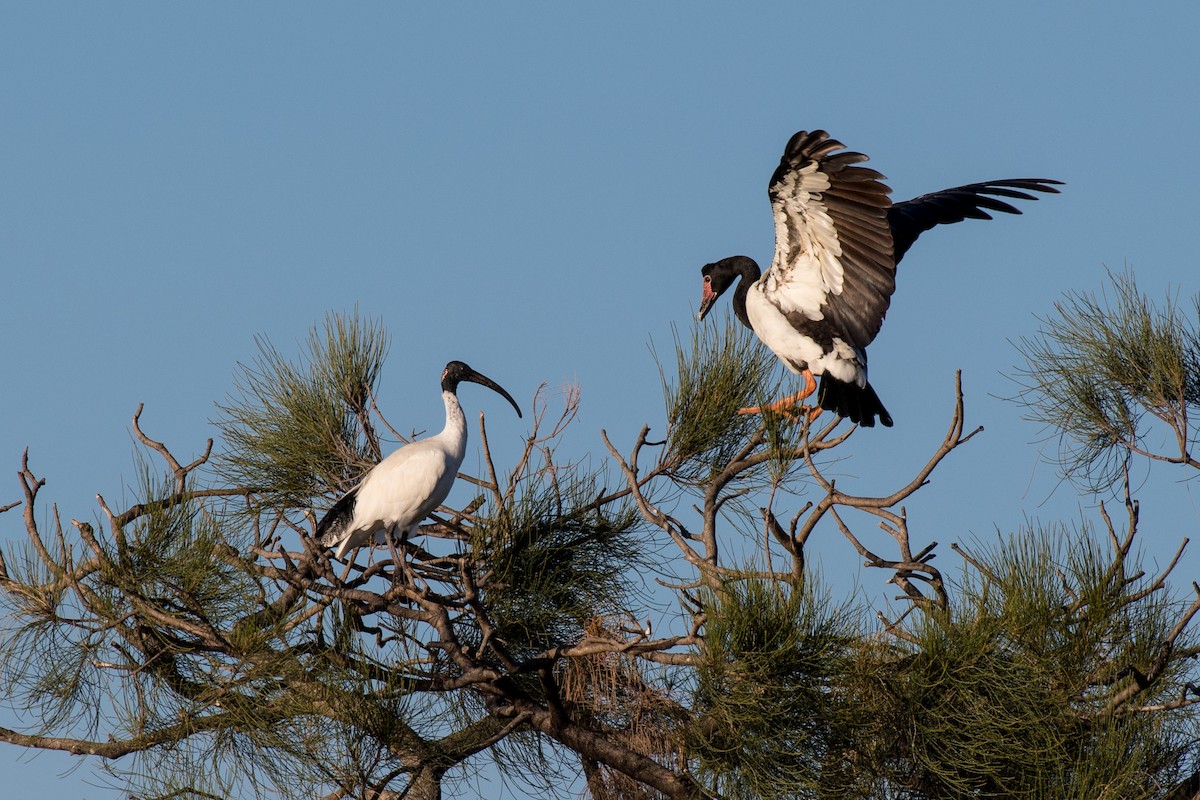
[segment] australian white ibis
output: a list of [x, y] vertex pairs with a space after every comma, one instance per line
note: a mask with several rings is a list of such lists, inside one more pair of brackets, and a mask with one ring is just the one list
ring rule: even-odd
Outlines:
[[520, 418], [521, 410], [510, 394], [495, 382], [460, 361], [450, 361], [442, 372], [441, 385], [446, 417], [445, 428], [437, 435], [402, 446], [370, 470], [362, 481], [338, 500], [317, 524], [316, 536], [321, 545], [336, 548], [335, 557], [341, 558], [349, 551], [370, 541], [378, 544], [387, 543], [387, 536], [399, 533], [402, 539], [411, 533], [424, 518], [439, 506], [449, 493], [465, 454], [467, 435], [465, 418], [456, 395], [458, 384], [465, 381], [481, 384], [500, 394], [510, 402]]
[[939, 224], [992, 218], [987, 211], [1020, 214], [1020, 210], [1000, 198], [1037, 200], [1029, 191], [1056, 193], [1059, 181], [1038, 178], [996, 180], [947, 189], [893, 204], [881, 173], [855, 164], [868, 160], [864, 154], [843, 150], [845, 145], [820, 130], [796, 133], [790, 140], [768, 187], [774, 215], [776, 244], [773, 262], [765, 277], [751, 257], [735, 256], [702, 266], [703, 288], [699, 317], [701, 321], [723, 293], [741, 276], [733, 298], [735, 315], [763, 341], [790, 370], [805, 377], [805, 389], [768, 407], [783, 412], [810, 395], [816, 386], [814, 375], [822, 377], [816, 410], [828, 409], [863, 426], [874, 426], [876, 416], [885, 427], [893, 422], [867, 378], [866, 348], [879, 331], [895, 287], [895, 267], [920, 234]]

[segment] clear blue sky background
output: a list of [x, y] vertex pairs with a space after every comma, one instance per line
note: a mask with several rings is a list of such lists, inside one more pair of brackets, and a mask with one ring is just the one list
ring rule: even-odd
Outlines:
[[[326, 312], [354, 310], [382, 319], [393, 339], [380, 402], [400, 429], [440, 429], [437, 373], [448, 359], [461, 358], [505, 385], [525, 406], [540, 382], [582, 384], [584, 408], [568, 448], [600, 454], [602, 426], [626, 449], [643, 422], [662, 430], [660, 379], [648, 343], [669, 354], [672, 323], [686, 334], [698, 302], [700, 264], [739, 252], [769, 263], [774, 242], [765, 185], [791, 132], [821, 127], [871, 158], [901, 199], [963, 182], [1038, 175], [1067, 181], [1065, 194], [1026, 206], [1026, 216], [931, 231], [905, 259], [889, 320], [871, 350], [872, 377], [897, 426], [857, 433], [839, 479], [846, 490], [884, 493], [909, 478], [946, 431], [955, 369], [963, 369], [970, 423], [987, 426], [907, 508], [915, 541], [939, 540], [943, 569], [955, 560], [948, 543], [1018, 529], [1028, 520], [1095, 519], [1095, 498], [1078, 494], [1040, 460], [1042, 432], [1011, 402], [1015, 348], [1066, 290], [1101, 290], [1107, 267], [1131, 266], [1151, 296], [1200, 291], [1191, 245], [1200, 177], [1199, 12], [1193, 4], [1069, 3], [609, 4], [596, 11], [560, 4], [106, 4], [9, 2], [0, 7], [0, 326], [4, 347], [0, 408], [0, 504], [20, 498], [15, 476], [23, 448], [65, 518], [92, 519], [96, 491], [118, 500], [134, 477], [129, 419], [141, 402], [145, 429], [184, 456], [200, 453], [238, 362], [253, 359], [259, 334], [289, 354]], [[6, 796], [117, 798], [90, 766], [54, 753], [35, 757], [0, 746]], [[1182, 473], [1143, 470], [1143, 550], [1160, 564], [1197, 525], [1196, 500]], [[836, 585], [880, 601], [895, 592], [857, 559], [833, 529], [819, 543], [823, 574]], [[493, 394], [467, 387], [464, 405], [488, 411], [498, 462], [515, 453], [523, 427]], [[13, 511], [0, 518], [0, 539], [22, 536]], [[1180, 570], [1177, 583], [1200, 574], [1195, 551]]]

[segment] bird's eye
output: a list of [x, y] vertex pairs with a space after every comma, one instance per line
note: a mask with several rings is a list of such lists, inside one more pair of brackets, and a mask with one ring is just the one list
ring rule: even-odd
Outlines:
[[711, 283], [711, 276], [704, 276], [703, 279], [706, 284], [707, 283]]

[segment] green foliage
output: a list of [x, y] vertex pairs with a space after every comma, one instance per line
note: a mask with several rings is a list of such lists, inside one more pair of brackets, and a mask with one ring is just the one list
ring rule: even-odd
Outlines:
[[[193, 487], [201, 462], [182, 469], [158, 442], [145, 445], [167, 458], [167, 475], [145, 468], [133, 507], [109, 514], [108, 530], [39, 533], [30, 508], [25, 552], [0, 559], [0, 685], [4, 699], [51, 735], [86, 731], [90, 747], [121, 746], [106, 754], [123, 783], [164, 796], [365, 796], [399, 787], [411, 797], [438, 797], [443, 774], [469, 775], [468, 759], [486, 749], [506, 773], [549, 797], [582, 765], [594, 797], [692, 796], [693, 779], [721, 797], [904, 800], [1162, 798], [1181, 781], [1197, 742], [1194, 634], [1180, 634], [1200, 606], [1176, 604], [1127, 552], [1137, 526], [1132, 502], [1129, 537], [1114, 556], [1088, 527], [1025, 530], [967, 557], [958, 584], [929, 572], [948, 604], [910, 599], [896, 621], [876, 628], [858, 607], [833, 603], [805, 568], [798, 538], [766, 552], [757, 500], [783, 515], [801, 443], [819, 454], [844, 442], [775, 414], [744, 418], [736, 411], [784, 395], [776, 359], [728, 315], [724, 328], [675, 341], [678, 378], [664, 381], [670, 432], [660, 462], [648, 468], [636, 455], [659, 446], [641, 437], [618, 479], [553, 457], [577, 400], [547, 435], [540, 412], [516, 466], [477, 482], [486, 498], [414, 542], [344, 564], [313, 547], [298, 519], [315, 494], [341, 490], [379, 457], [372, 397], [386, 347], [380, 325], [332, 316], [312, 334], [300, 363], [289, 362], [264, 341], [254, 366], [239, 368], [239, 396], [220, 408], [227, 449], [215, 474], [230, 485]], [[1040, 376], [1026, 398], [1069, 384], [1076, 398], [1046, 400], [1084, 431], [1106, 413], [1113, 452], [1133, 450], [1145, 415], [1174, 425], [1200, 397], [1197, 342], [1173, 308], [1155, 313], [1127, 282], [1113, 312], [1077, 297], [1040, 343]], [[839, 506], [886, 512], [884, 529], [909, 553], [909, 522], [896, 500], [830, 492], [791, 520], [804, 537]], [[641, 593], [649, 571], [672, 576], [684, 614], [651, 630], [623, 622], [661, 614], [661, 592]], [[698, 526], [676, 500], [703, 495]], [[26, 467], [20, 475], [31, 503], [38, 483]], [[868, 562], [915, 581], [907, 567]]]
[[[950, 616], [926, 616], [915, 627], [912, 651], [882, 684], [884, 693], [870, 700], [888, 710], [880, 714], [905, 735], [888, 753], [900, 783], [920, 787], [921, 797], [952, 798], [1133, 798], [1153, 796], [1156, 776], [1169, 777], [1180, 763], [1181, 751], [1165, 744], [1172, 739], [1161, 720], [1147, 715], [1109, 713], [1110, 693], [1135, 679], [1118, 675], [1121, 665], [1134, 664], [1147, 671], [1179, 610], [1150, 596], [1131, 602], [1130, 590], [1096, 549], [1089, 531], [1075, 534], [1060, 530], [1023, 531], [980, 557], [983, 573], [967, 575]], [[1148, 703], [1179, 693], [1180, 687], [1169, 681], [1144, 699]]]
[[[1059, 435], [1062, 467], [1067, 475], [1098, 490], [1110, 487], [1120, 476], [1130, 450], [1139, 447], [1146, 430], [1146, 415], [1175, 426], [1200, 405], [1200, 334], [1194, 320], [1187, 320], [1169, 296], [1159, 309], [1137, 287], [1132, 274], [1110, 274], [1113, 297], [1074, 292], [1055, 304], [1055, 310], [1034, 338], [1024, 338], [1017, 344], [1026, 361], [1021, 371], [1027, 387], [1019, 399], [1028, 407], [1028, 418], [1045, 424]], [[1178, 434], [1186, 435], [1185, 421]]]
[[33, 716], [44, 733], [76, 725], [87, 731], [95, 730], [98, 723], [96, 708], [102, 696], [89, 668], [87, 648], [82, 646], [67, 621], [58, 622], [53, 615], [39, 610], [19, 624], [23, 615], [34, 611], [33, 604], [23, 604], [20, 612], [4, 614], [0, 619], [2, 638], [0, 649], [0, 680], [4, 688], [4, 699], [9, 706]]
[[[165, 613], [181, 621], [227, 622], [243, 610], [253, 585], [241, 570], [229, 568], [214, 559], [216, 548], [227, 546], [220, 533], [186, 496], [176, 496], [174, 478], [156, 475], [143, 463], [138, 496], [143, 498], [141, 515], [120, 529], [119, 543], [109, 542], [102, 559], [91, 559], [88, 548], [51, 547], [48, 556], [64, 569], [52, 569], [29, 548], [13, 579], [25, 589], [0, 593], [9, 610], [0, 643], [0, 674], [9, 702], [39, 715], [47, 729], [79, 724], [89, 731], [96, 730], [101, 708], [112, 700], [110, 677], [97, 662], [113, 659], [113, 620], [128, 620], [145, 605], [165, 606]], [[118, 686], [115, 695], [134, 693], [129, 685]], [[131, 722], [131, 727], [146, 724], [144, 719]]]
[[387, 338], [380, 323], [353, 316], [328, 315], [323, 326], [313, 328], [298, 364], [287, 361], [266, 339], [258, 339], [260, 355], [251, 365], [240, 364], [234, 379], [237, 395], [218, 405], [221, 416], [216, 421], [227, 445], [217, 462], [218, 474], [230, 483], [256, 489], [269, 507], [306, 507], [313, 494], [342, 492], [379, 458], [378, 444], [368, 418], [387, 347]]
[[202, 614], [208, 624], [224, 627], [241, 617], [252, 604], [258, 587], [250, 576], [249, 559], [234, 566], [216, 555], [221, 551], [226, 555], [237, 552], [246, 544], [236, 528], [221, 525], [204, 507], [184, 495], [176, 499], [174, 481], [168, 476], [157, 476], [145, 464], [139, 496], [143, 498], [144, 513], [122, 529], [124, 545], [111, 554], [113, 567], [102, 576], [112, 591], [112, 609], [128, 603], [130, 597], [147, 597], [176, 606], [181, 617]]
[[529, 655], [576, 641], [590, 620], [622, 609], [631, 588], [628, 584], [629, 569], [645, 561], [638, 535], [642, 520], [633, 504], [625, 502], [590, 508], [599, 491], [594, 477], [575, 477], [563, 481], [555, 478], [528, 480], [521, 495], [498, 514], [478, 519], [473, 535], [474, 561], [485, 571], [483, 600], [497, 635], [520, 654]]
[[676, 365], [677, 375], [672, 383], [663, 372], [664, 395], [668, 412], [668, 444], [662, 459], [673, 465], [675, 478], [685, 481], [700, 481], [723, 469], [761, 424], [759, 417], [737, 415], [737, 409], [774, 400], [780, 392], [778, 359], [726, 310], [723, 327], [714, 336], [702, 325], [692, 326], [690, 342], [686, 346], [675, 336]]
[[687, 739], [700, 771], [723, 798], [779, 798], [811, 795], [822, 783], [822, 763], [836, 734], [838, 698], [834, 688], [842, 683], [862, 626], [857, 614], [845, 607], [833, 606], [809, 578], [800, 588], [756, 579], [729, 580], [718, 591], [701, 595], [706, 610], [705, 641], [697, 674], [693, 708], [697, 721]]

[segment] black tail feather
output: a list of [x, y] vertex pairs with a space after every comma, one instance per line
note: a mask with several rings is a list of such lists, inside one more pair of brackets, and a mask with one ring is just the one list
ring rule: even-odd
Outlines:
[[821, 408], [835, 413], [863, 427], [874, 427], [877, 415], [882, 426], [890, 427], [893, 425], [893, 420], [883, 405], [874, 389], [869, 383], [864, 387], [840, 381], [828, 375], [822, 375], [817, 401]]
[[347, 537], [347, 529], [353, 519], [355, 504], [360, 484], [342, 496], [326, 513], [318, 523], [315, 533], [315, 537], [322, 547], [336, 547]]

